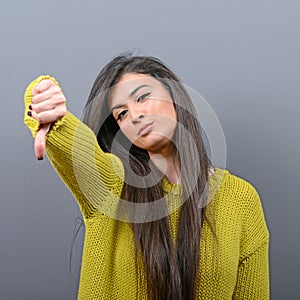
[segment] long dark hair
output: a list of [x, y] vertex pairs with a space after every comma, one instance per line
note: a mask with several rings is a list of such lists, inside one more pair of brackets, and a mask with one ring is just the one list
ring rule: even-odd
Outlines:
[[[153, 299], [195, 299], [196, 293], [200, 278], [198, 278], [199, 268], [199, 255], [201, 232], [204, 216], [207, 197], [206, 188], [208, 180], [208, 169], [210, 164], [201, 135], [200, 125], [194, 114], [195, 110], [190, 96], [175, 74], [157, 58], [146, 56], [137, 56], [127, 53], [116, 57], [101, 70], [93, 85], [86, 104], [82, 119], [95, 133], [102, 151], [115, 153], [124, 163], [125, 175], [122, 198], [132, 203], [153, 203], [150, 209], [139, 211], [131, 210], [127, 212], [134, 234], [137, 266], [142, 261], [145, 269], [149, 296]], [[168, 215], [168, 205], [166, 200], [164, 208], [155, 204], [157, 199], [164, 199], [164, 191], [161, 179], [163, 174], [152, 164], [147, 151], [132, 145], [120, 131], [119, 127], [109, 110], [108, 102], [109, 92], [124, 73], [133, 73], [146, 74], [152, 76], [162, 83], [169, 92], [174, 104], [177, 116], [178, 124], [173, 140], [174, 145], [180, 145], [180, 149], [176, 148], [178, 160], [180, 162], [182, 194], [182, 203], [179, 222], [177, 242], [173, 240]], [[134, 185], [129, 183], [132, 170], [137, 175], [135, 179], [138, 183]], [[156, 219], [156, 215], [162, 213], [163, 217]], [[155, 184], [149, 183], [149, 179], [154, 180]], [[149, 216], [153, 216], [153, 221], [149, 221]], [[138, 258], [141, 254], [142, 260]], [[190, 134], [186, 134], [185, 129]]]

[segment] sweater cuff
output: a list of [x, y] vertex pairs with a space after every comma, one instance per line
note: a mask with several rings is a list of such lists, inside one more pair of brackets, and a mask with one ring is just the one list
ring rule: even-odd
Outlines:
[[27, 87], [24, 96], [24, 103], [25, 107], [24, 116], [24, 122], [31, 132], [34, 138], [35, 138], [36, 134], [39, 129], [40, 125], [40, 123], [34, 119], [32, 117], [28, 116], [29, 106], [32, 102], [33, 95], [32, 94], [33, 88], [39, 83], [43, 80], [47, 79], [51, 79], [57, 86], [59, 86], [58, 82], [52, 77], [48, 75], [42, 75], [37, 78], [30, 83]]
[[[72, 112], [67, 111], [65, 115], [60, 119], [53, 123], [46, 137], [46, 141], [49, 143], [62, 146], [63, 147], [71, 147], [71, 145], [66, 145], [70, 140], [73, 144], [74, 134], [76, 131], [76, 129], [80, 122], [78, 118], [71, 113]], [[60, 132], [62, 134], [56, 134], [56, 132]]]

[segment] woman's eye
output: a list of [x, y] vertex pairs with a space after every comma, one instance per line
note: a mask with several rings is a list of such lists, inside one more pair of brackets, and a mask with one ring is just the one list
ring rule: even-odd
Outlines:
[[150, 94], [151, 93], [147, 93], [143, 94], [137, 98], [137, 102], [140, 102], [146, 99]]
[[125, 115], [127, 111], [128, 110], [124, 110], [120, 112], [117, 116], [117, 121], [121, 120]]

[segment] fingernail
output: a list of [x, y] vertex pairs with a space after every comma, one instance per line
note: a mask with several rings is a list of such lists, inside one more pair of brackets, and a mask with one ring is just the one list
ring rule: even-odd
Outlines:
[[28, 116], [32, 116], [32, 112], [30, 111], [28, 111], [27, 114]]
[[42, 159], [43, 161], [43, 157], [38, 157], [37, 160], [41, 161]]
[[32, 110], [32, 106], [30, 104], [29, 106], [29, 110]]

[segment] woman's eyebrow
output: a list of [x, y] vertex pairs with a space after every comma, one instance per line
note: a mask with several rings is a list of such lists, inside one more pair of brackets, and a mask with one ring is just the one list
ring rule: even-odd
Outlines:
[[112, 114], [113, 110], [117, 109], [123, 106], [125, 104], [118, 104], [114, 106], [113, 106], [110, 110]]
[[[151, 87], [151, 86], [147, 84], [143, 84], [141, 85], [136, 88], [129, 94], [129, 98], [131, 98], [141, 89], [145, 87]], [[114, 106], [113, 106], [110, 111], [111, 111], [111, 114], [115, 108], [116, 109], [117, 109], [123, 106], [125, 104], [118, 104]]]
[[129, 94], [129, 98], [132, 98], [138, 91], [139, 90], [142, 88], [146, 87], [150, 87], [150, 85], [144, 84], [141, 85], [136, 88]]

